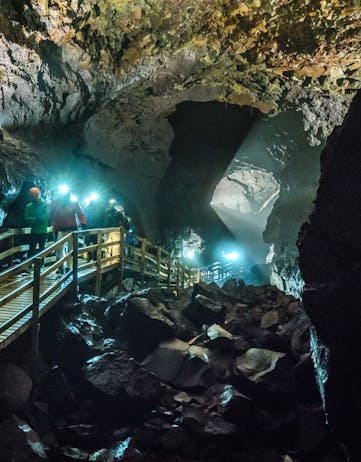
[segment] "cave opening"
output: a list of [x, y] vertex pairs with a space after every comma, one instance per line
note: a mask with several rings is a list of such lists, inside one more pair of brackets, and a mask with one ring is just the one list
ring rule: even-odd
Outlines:
[[223, 259], [228, 255], [238, 261], [233, 264], [235, 271], [241, 271], [244, 279], [257, 283], [270, 282], [299, 297], [302, 289], [302, 281], [299, 275], [296, 244], [299, 229], [311, 210], [316, 193], [320, 173], [319, 159], [323, 144], [311, 147], [301, 114], [292, 108], [272, 118], [248, 107], [231, 105], [215, 102], [187, 102], [178, 105], [175, 112], [168, 118], [175, 134], [170, 148], [171, 163], [161, 182], [158, 197], [160, 212], [160, 227], [164, 240], [184, 230], [193, 229], [205, 242], [205, 249], [198, 259], [192, 259], [193, 264], [202, 265]]

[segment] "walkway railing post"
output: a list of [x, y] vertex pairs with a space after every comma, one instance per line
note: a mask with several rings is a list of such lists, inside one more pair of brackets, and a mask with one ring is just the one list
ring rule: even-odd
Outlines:
[[180, 286], [180, 260], [178, 257], [177, 261], [177, 265], [176, 270], [177, 271], [176, 276], [176, 286], [177, 294], [178, 294]]
[[168, 255], [168, 259], [167, 266], [168, 264], [167, 271], [167, 290], [170, 294], [171, 284], [171, 276], [172, 258], [170, 254]]
[[72, 235], [73, 243], [73, 274], [72, 272], [73, 280], [73, 289], [75, 297], [77, 296], [78, 288], [78, 275], [79, 259], [78, 254], [79, 256], [79, 233], [75, 231]]
[[123, 280], [124, 276], [124, 267], [125, 247], [125, 229], [122, 227], [120, 227], [119, 236], [120, 243], [119, 250], [119, 273], [118, 290], [121, 291], [122, 289]]
[[34, 362], [35, 368], [39, 358], [39, 319], [40, 297], [40, 278], [42, 259], [40, 258], [35, 258], [34, 263], [33, 297], [32, 310], [32, 351]]
[[97, 240], [96, 261], [96, 272], [95, 291], [95, 295], [100, 297], [101, 293], [101, 282], [102, 252], [102, 238], [103, 234], [102, 231], [98, 231], [97, 234]]
[[181, 284], [182, 289], [186, 288], [185, 287], [186, 279], [186, 275], [185, 273], [186, 269], [184, 264], [181, 265], [182, 269], [182, 273]]

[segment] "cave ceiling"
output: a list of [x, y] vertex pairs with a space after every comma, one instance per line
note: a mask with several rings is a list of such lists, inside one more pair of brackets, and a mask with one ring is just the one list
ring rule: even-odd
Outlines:
[[[0, 0], [0, 124], [6, 130], [5, 143], [12, 136], [30, 144], [40, 156], [50, 159], [51, 144], [57, 144], [51, 129], [78, 125], [76, 151], [112, 171], [119, 182], [125, 185], [131, 199], [140, 211], [146, 226], [150, 226], [156, 212], [154, 197], [170, 163], [169, 150], [174, 134], [167, 118], [184, 101], [215, 101], [253, 107], [265, 114], [273, 115], [290, 107], [302, 112], [310, 143], [318, 144], [342, 121], [353, 96], [360, 87], [361, 11], [360, 1], [320, 0], [248, 0], [242, 1], [216, 0], [41, 0]], [[51, 132], [51, 142], [43, 141]], [[61, 131], [61, 143], [66, 138]]]

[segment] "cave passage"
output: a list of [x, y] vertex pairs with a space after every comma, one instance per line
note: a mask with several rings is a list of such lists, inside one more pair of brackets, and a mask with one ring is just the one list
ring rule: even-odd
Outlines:
[[171, 163], [161, 183], [158, 198], [160, 213], [160, 226], [163, 234], [176, 233], [185, 228], [193, 228], [206, 241], [206, 248], [197, 264], [208, 264], [219, 258], [219, 246], [221, 242], [236, 242], [235, 238], [215, 213], [210, 206], [213, 191], [226, 170], [247, 133], [259, 114], [250, 108], [214, 102], [204, 103], [187, 102], [178, 105], [176, 111], [169, 117], [174, 133], [174, 138], [170, 148]]

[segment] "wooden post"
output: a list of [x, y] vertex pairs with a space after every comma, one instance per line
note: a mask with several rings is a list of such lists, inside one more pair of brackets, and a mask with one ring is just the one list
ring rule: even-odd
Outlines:
[[145, 254], [147, 242], [146, 239], [144, 239], [142, 240], [141, 251], [141, 262], [140, 273], [140, 277], [141, 283], [144, 283], [145, 262]]
[[79, 249], [79, 234], [76, 230], [72, 235], [73, 243], [73, 256], [72, 254], [73, 262], [73, 271], [72, 273], [73, 281], [72, 281], [75, 298], [77, 297], [78, 289], [78, 273], [79, 261], [78, 257]]
[[182, 269], [182, 271], [181, 286], [183, 290], [185, 287], [186, 279], [185, 281], [186, 277], [185, 279], [186, 273], [185, 275], [186, 268], [184, 264], [181, 265]]
[[[14, 236], [13, 231], [11, 231], [12, 235], [11, 233], [10, 240], [10, 248], [13, 249], [14, 247]], [[10, 259], [10, 266], [13, 266], [14, 254], [11, 254]]]
[[32, 351], [34, 362], [35, 369], [39, 359], [39, 318], [40, 296], [40, 280], [41, 266], [42, 262], [41, 258], [35, 258], [34, 263], [33, 295], [32, 312]]
[[177, 262], [177, 267], [176, 272], [177, 270], [176, 277], [176, 288], [177, 294], [179, 293], [180, 279], [180, 260], [178, 257]]
[[170, 294], [171, 284], [171, 275], [172, 259], [171, 254], [168, 254], [168, 260], [167, 277], [167, 290]]
[[123, 227], [120, 227], [119, 236], [120, 243], [119, 250], [119, 273], [118, 290], [121, 291], [122, 289], [123, 280], [124, 276], [124, 266], [125, 246], [125, 231]]
[[98, 231], [97, 234], [97, 240], [96, 261], [96, 272], [95, 291], [95, 295], [100, 297], [101, 293], [101, 282], [102, 274], [101, 276], [102, 261], [101, 263], [102, 257], [102, 239], [103, 235], [102, 231]]

